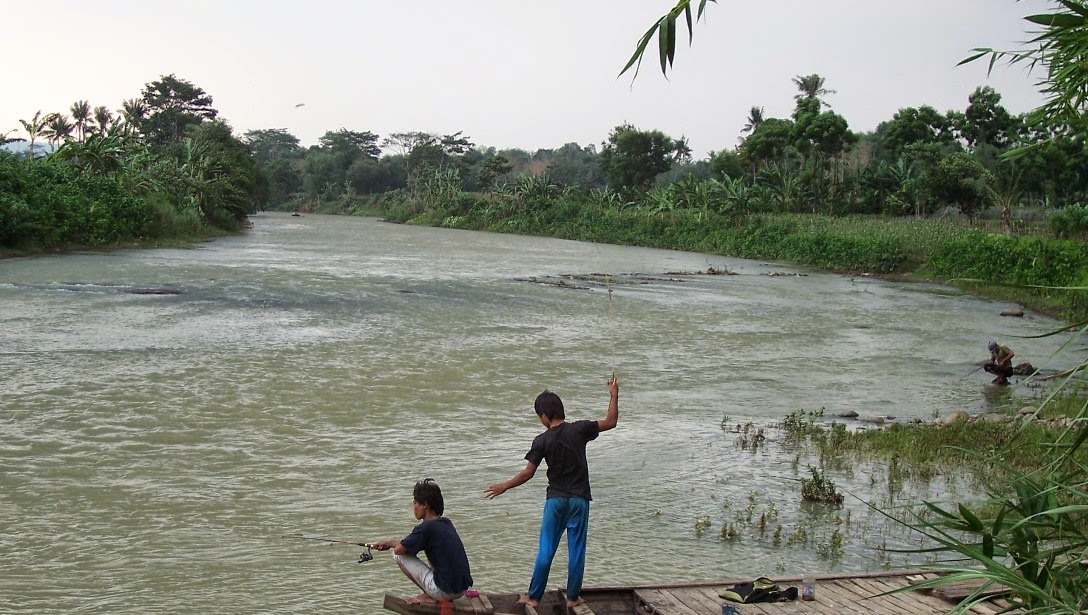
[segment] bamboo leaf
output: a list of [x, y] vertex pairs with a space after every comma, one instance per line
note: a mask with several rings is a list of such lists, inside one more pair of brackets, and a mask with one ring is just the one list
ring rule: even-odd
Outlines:
[[1003, 528], [1003, 523], [1006, 510], [1003, 506], [999, 511], [994, 521], [990, 531], [990, 535], [998, 535], [1002, 532]]
[[958, 504], [958, 509], [960, 514], [965, 521], [968, 529], [973, 532], [979, 532], [983, 531], [984, 527], [981, 521], [975, 514], [962, 504]]
[[1069, 0], [1057, 0], [1068, 9], [1076, 13], [1085, 17], [1088, 17], [1088, 7], [1080, 3]]
[[974, 49], [971, 51], [977, 52], [972, 55], [964, 59], [957, 63], [957, 66], [961, 66], [967, 64], [976, 60], [988, 54], [994, 53], [992, 49], [980, 49]]
[[671, 41], [669, 37], [670, 24], [674, 25], [674, 21], [670, 20], [660, 25], [658, 29], [658, 36], [661, 71], [663, 75], [667, 75], [668, 59], [671, 53], [670, 48]]
[[[697, 20], [701, 19], [705, 10], [708, 0], [703, 0], [701, 0], [698, 10], [697, 15]], [[709, 1], [713, 2], [717, 2], [717, 0], [709, 0]]]
[[1055, 13], [1051, 14], [1043, 14], [1031, 15], [1024, 18], [1025, 20], [1039, 25], [1062, 28], [1075, 28], [1084, 26], [1086, 22], [1086, 18], [1078, 15], [1071, 15], [1063, 13]]
[[946, 511], [938, 506], [934, 504], [929, 502], [925, 502], [925, 506], [933, 512], [951, 520], [959, 520], [953, 514]]
[[685, 9], [684, 13], [685, 13], [686, 22], [689, 36], [689, 45], [693, 42], [693, 24], [690, 6], [689, 4]]
[[714, 2], [718, 0], [700, 0], [697, 15], [693, 20], [691, 6], [692, 0], [678, 0], [676, 4], [668, 13], [657, 20], [644, 35], [640, 38], [635, 50], [617, 76], [621, 76], [634, 67], [634, 77], [637, 77], [641, 63], [649, 43], [656, 34], [658, 38], [658, 47], [659, 61], [663, 75], [667, 76], [668, 69], [672, 67], [676, 49], [676, 22], [683, 12], [688, 30], [689, 46], [693, 40], [694, 30], [694, 25], [702, 18], [707, 2]]
[[669, 23], [668, 34], [669, 38], [668, 55], [668, 63], [671, 68], [674, 59], [676, 44], [676, 22], [674, 20]]
[[[633, 54], [618, 76], [622, 75], [636, 63], [639, 65], [650, 40], [652, 40], [653, 35], [656, 31], [660, 22], [657, 22], [642, 36]], [[636, 77], [638, 71], [636, 67]]]

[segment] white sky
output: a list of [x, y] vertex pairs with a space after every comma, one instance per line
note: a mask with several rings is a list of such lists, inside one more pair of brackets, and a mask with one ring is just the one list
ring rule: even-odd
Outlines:
[[1026, 112], [1043, 101], [1036, 87], [1039, 75], [1000, 65], [988, 79], [985, 62], [955, 67], [975, 47], [1014, 48], [1030, 37], [1023, 16], [1049, 9], [1047, 0], [723, 0], [707, 6], [707, 22], [696, 24], [694, 44], [681, 43], [670, 79], [662, 78], [655, 57], [648, 56], [637, 81], [617, 76], [642, 34], [675, 0], [34, 0], [0, 0], [5, 58], [0, 65], [0, 132], [22, 133], [19, 121], [37, 112], [67, 111], [76, 99], [118, 110], [124, 99], [138, 97], [144, 85], [170, 72], [204, 89], [238, 136], [250, 129], [284, 128], [309, 146], [328, 130], [372, 131], [382, 138], [393, 132], [422, 131], [448, 135], [460, 130], [477, 145], [534, 150], [572, 143], [601, 145], [613, 127], [623, 123], [688, 138], [696, 158], [734, 146], [752, 105], [764, 106], [767, 117], [788, 117], [793, 108], [794, 76], [819, 72], [836, 94], [826, 98], [855, 131], [869, 131], [901, 108], [929, 104], [941, 111], [966, 108], [968, 95], [979, 85], [992, 85], [1012, 113]]

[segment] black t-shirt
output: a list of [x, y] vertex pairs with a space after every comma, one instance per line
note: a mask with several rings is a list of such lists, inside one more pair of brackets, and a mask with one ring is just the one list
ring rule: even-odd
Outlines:
[[434, 572], [435, 585], [444, 592], [453, 594], [460, 593], [472, 586], [473, 582], [471, 577], [468, 559], [462, 542], [455, 528], [450, 520], [444, 517], [440, 517], [424, 521], [415, 527], [409, 535], [400, 541], [408, 554], [414, 555], [423, 550]]
[[597, 421], [585, 420], [572, 422], [565, 422], [551, 428], [537, 436], [525, 458], [529, 462], [539, 466], [542, 460], [547, 462], [547, 474], [549, 483], [546, 497], [576, 497], [592, 500], [586, 454], [586, 444], [599, 436], [599, 427]]

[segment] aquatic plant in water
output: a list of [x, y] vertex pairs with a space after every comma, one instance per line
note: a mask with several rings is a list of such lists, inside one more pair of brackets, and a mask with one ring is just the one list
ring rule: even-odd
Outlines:
[[819, 469], [814, 466], [809, 466], [811, 473], [811, 478], [802, 479], [801, 484], [801, 490], [802, 500], [808, 502], [815, 502], [841, 505], [844, 501], [844, 497], [842, 493], [838, 492], [833, 481], [826, 477]]

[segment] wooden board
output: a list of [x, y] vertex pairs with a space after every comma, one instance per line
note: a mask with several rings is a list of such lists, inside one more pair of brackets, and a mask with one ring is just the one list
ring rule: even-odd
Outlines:
[[1009, 594], [1009, 588], [998, 583], [994, 583], [981, 592], [978, 591], [989, 581], [985, 579], [972, 579], [945, 584], [932, 588], [932, 593], [943, 600], [957, 604], [972, 596], [994, 597]]

